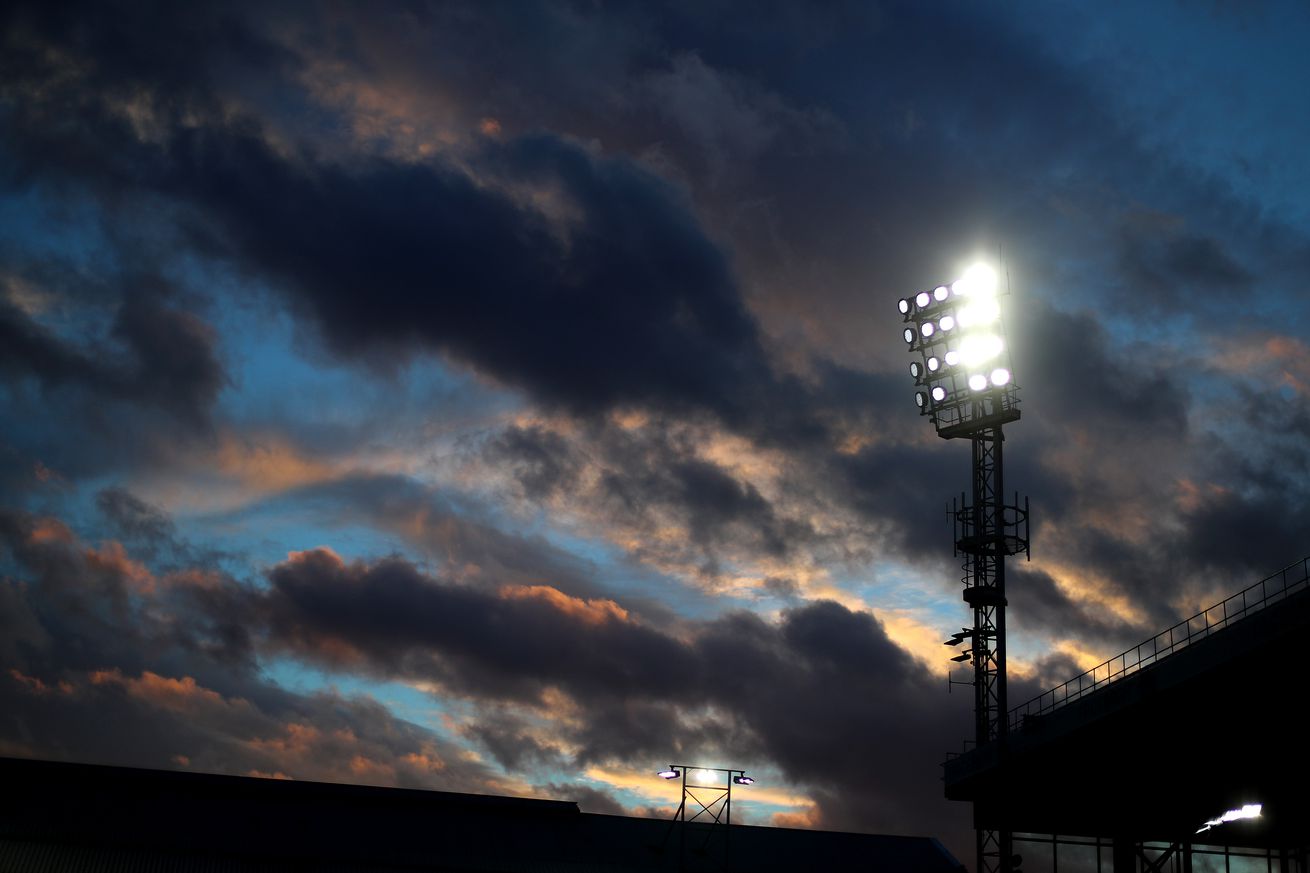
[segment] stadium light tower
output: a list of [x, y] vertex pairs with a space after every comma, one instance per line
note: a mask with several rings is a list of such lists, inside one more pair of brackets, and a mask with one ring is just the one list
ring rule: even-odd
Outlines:
[[[916, 385], [915, 403], [943, 439], [968, 438], [972, 446], [972, 500], [961, 499], [952, 506], [956, 556], [964, 555], [963, 598], [973, 610], [973, 627], [953, 636], [947, 646], [969, 641], [969, 648], [951, 660], [974, 662], [975, 740], [979, 746], [995, 742], [1004, 756], [1007, 725], [1005, 621], [1005, 557], [1028, 552], [1028, 506], [1003, 502], [1003, 425], [1020, 419], [1018, 391], [1010, 369], [1008, 350], [1001, 320], [996, 272], [984, 264], [970, 267], [957, 281], [900, 299], [897, 305], [904, 321], [903, 340], [914, 358], [909, 368]], [[1008, 873], [1017, 865], [1009, 829], [977, 828], [978, 873]]]

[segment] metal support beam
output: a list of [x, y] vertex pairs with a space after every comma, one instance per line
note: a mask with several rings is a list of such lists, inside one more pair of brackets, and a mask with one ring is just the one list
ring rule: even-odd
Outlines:
[[[972, 456], [972, 500], [960, 503], [953, 512], [956, 525], [956, 555], [964, 555], [963, 599], [972, 607], [974, 615], [971, 655], [974, 671], [975, 713], [975, 739], [977, 744], [999, 743], [1000, 755], [1005, 757], [1008, 722], [1005, 627], [1005, 557], [1028, 551], [1028, 507], [1004, 502], [1003, 431], [1000, 423], [978, 429], [971, 434]], [[977, 833], [978, 873], [1009, 873], [1013, 866], [1012, 835], [1008, 828], [997, 830], [981, 829]]]

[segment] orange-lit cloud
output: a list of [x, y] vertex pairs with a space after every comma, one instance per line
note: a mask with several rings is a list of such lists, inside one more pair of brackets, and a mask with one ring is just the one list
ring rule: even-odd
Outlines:
[[214, 459], [220, 473], [246, 486], [274, 492], [329, 480], [342, 474], [342, 470], [339, 466], [304, 455], [286, 439], [275, 435], [241, 437], [229, 432], [221, 437]]
[[90, 569], [109, 572], [123, 579], [138, 593], [144, 594], [154, 592], [156, 585], [155, 577], [143, 564], [130, 558], [121, 543], [112, 541], [102, 544], [100, 549], [88, 548], [84, 554], [87, 565]]
[[583, 599], [570, 596], [553, 587], [544, 585], [531, 585], [527, 586], [505, 587], [499, 590], [499, 596], [504, 599], [537, 600], [545, 603], [562, 613], [590, 625], [599, 625], [614, 621], [629, 621], [629, 613], [615, 602], [607, 599]]
[[123, 688], [129, 696], [147, 703], [155, 707], [179, 713], [194, 713], [200, 710], [229, 709], [249, 710], [250, 704], [242, 698], [225, 698], [218, 692], [200, 685], [190, 675], [179, 678], [166, 677], [147, 670], [138, 677], [125, 677], [117, 667], [112, 669], [92, 671], [89, 675], [90, 683], [101, 686], [114, 685]]
[[[1037, 571], [1047, 574], [1067, 598], [1076, 603], [1088, 604], [1099, 610], [1103, 610], [1128, 625], [1141, 625], [1148, 618], [1143, 608], [1117, 586], [1087, 566], [1066, 564], [1057, 560], [1037, 559], [1032, 562]], [[1048, 531], [1047, 536], [1053, 540], [1059, 536]]]
[[60, 680], [53, 685], [48, 684], [38, 677], [27, 675], [15, 668], [11, 668], [8, 672], [9, 676], [18, 683], [21, 688], [29, 693], [42, 696], [54, 694], [71, 694], [74, 690], [73, 686], [65, 680]]
[[927, 623], [916, 610], [892, 609], [876, 609], [874, 614], [881, 622], [889, 638], [900, 647], [915, 657], [930, 671], [939, 675], [948, 664], [948, 655], [958, 654], [958, 651], [952, 651], [943, 646], [943, 641], [949, 633], [944, 634], [940, 627]]
[[36, 519], [28, 534], [28, 541], [35, 545], [45, 545], [54, 543], [65, 544], [72, 543], [75, 539], [74, 533], [60, 520], [50, 517], [44, 517]]
[[1220, 369], [1238, 375], [1266, 380], [1273, 386], [1290, 387], [1298, 396], [1306, 396], [1310, 391], [1310, 346], [1298, 338], [1282, 335], [1270, 335], [1260, 339], [1243, 338], [1226, 342], [1211, 362]]

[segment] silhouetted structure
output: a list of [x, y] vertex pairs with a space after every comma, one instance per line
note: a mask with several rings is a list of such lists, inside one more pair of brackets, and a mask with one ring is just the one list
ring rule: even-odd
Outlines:
[[[733, 785], [746, 786], [754, 784], [755, 780], [740, 769], [702, 767], [682, 764], [672, 764], [658, 775], [666, 779], [681, 779], [681, 801], [665, 840], [674, 836], [672, 828], [677, 827], [677, 841], [681, 870], [687, 870], [689, 845], [691, 850], [707, 859], [717, 861], [719, 869], [728, 870], [732, 868], [732, 841], [731, 818]], [[695, 834], [689, 834], [686, 825], [700, 821], [704, 826]]]
[[[973, 611], [973, 626], [952, 637], [946, 645], [958, 645], [968, 639], [970, 646], [953, 660], [974, 662], [975, 740], [978, 745], [991, 745], [1003, 753], [1008, 729], [1005, 624], [1005, 557], [1028, 552], [1028, 505], [1004, 503], [1003, 425], [1020, 419], [1018, 390], [1009, 368], [996, 293], [997, 278], [993, 270], [978, 264], [950, 286], [943, 285], [897, 301], [904, 322], [903, 337], [915, 358], [909, 369], [919, 389], [915, 402], [943, 439], [969, 438], [972, 450], [972, 492], [953, 506], [955, 555], [964, 557], [963, 598]], [[978, 873], [1007, 873], [1013, 868], [1010, 833], [975, 820]]]
[[[1050, 844], [1051, 869], [1176, 870], [1252, 870], [1306, 873], [1310, 830], [1310, 764], [1307, 760], [1304, 709], [1306, 643], [1310, 635], [1310, 557], [1283, 570], [1009, 713], [1008, 742], [984, 744], [945, 763], [947, 798], [972, 801], [979, 826], [1027, 834], [1029, 844]], [[1216, 825], [1198, 835], [1197, 830], [1226, 811], [1261, 803], [1261, 817]], [[1024, 864], [1026, 873], [1039, 871], [1031, 856]]]
[[[0, 871], [65, 871], [253, 873], [257, 871], [443, 871], [534, 871], [607, 871], [673, 871], [680, 864], [677, 850], [662, 846], [670, 821], [581, 813], [572, 802], [223, 776], [0, 758]], [[963, 868], [934, 839], [733, 826], [733, 870], [741, 873], [800, 870], [961, 872]], [[688, 870], [721, 869], [690, 852]], [[697, 835], [701, 824], [686, 824]]]

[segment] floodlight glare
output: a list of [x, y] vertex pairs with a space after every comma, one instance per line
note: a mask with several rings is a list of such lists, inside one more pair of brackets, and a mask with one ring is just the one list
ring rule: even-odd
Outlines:
[[921, 332], [924, 337], [930, 337], [933, 333], [935, 328], [933, 322], [924, 322], [921, 326]]
[[718, 778], [714, 772], [706, 769], [700, 769], [695, 771], [691, 774], [691, 778], [695, 780], [696, 784], [704, 786], [712, 785], [718, 781]]
[[990, 379], [991, 383], [996, 387], [1000, 387], [1009, 383], [1011, 376], [1009, 370], [1002, 368], [996, 368], [991, 372]]
[[933, 401], [939, 403], [945, 400], [947, 393], [945, 387], [938, 385], [933, 387], [931, 392]]
[[966, 270], [961, 280], [967, 282], [970, 295], [987, 297], [996, 295], [998, 282], [996, 273], [991, 267], [985, 264], [979, 263], [973, 265]]
[[911, 305], [909, 299], [905, 298], [901, 298], [898, 303], [899, 311], [903, 314], [908, 314]]
[[1003, 349], [1003, 343], [999, 335], [993, 334], [976, 334], [967, 337], [960, 343], [959, 354], [960, 360], [966, 367], [973, 368], [997, 357]]
[[945, 315], [940, 320], [939, 326], [942, 331], [948, 331], [954, 328], [956, 324], [955, 318], [949, 315]]
[[974, 374], [969, 377], [968, 384], [970, 388], [975, 391], [981, 391], [987, 389], [987, 378], [981, 374]]
[[923, 375], [923, 366], [919, 361], [915, 361], [910, 364], [910, 372], [913, 378], [918, 379]]
[[670, 768], [658, 772], [657, 775], [665, 779], [675, 779], [681, 777], [681, 773], [678, 769]]
[[756, 781], [751, 777], [743, 774], [733, 777], [733, 783], [741, 785], [752, 785]]
[[1000, 315], [999, 303], [993, 298], [983, 298], [973, 300], [959, 310], [958, 317], [959, 325], [963, 328], [989, 324], [995, 321]]
[[922, 409], [927, 405], [928, 397], [927, 393], [923, 391], [920, 391], [915, 394], [916, 405]]
[[915, 300], [917, 306], [922, 309], [930, 305], [932, 299], [930, 294], [925, 291], [917, 293]]
[[930, 356], [927, 360], [927, 367], [930, 372], [936, 372], [940, 367], [940, 360], [935, 356]]
[[1258, 804], [1247, 804], [1238, 809], [1228, 810], [1218, 817], [1207, 821], [1196, 833], [1201, 833], [1211, 828], [1228, 822], [1245, 819], [1260, 818], [1263, 805]]
[[913, 343], [916, 335], [913, 328], [907, 327], [902, 334], [906, 343]]

